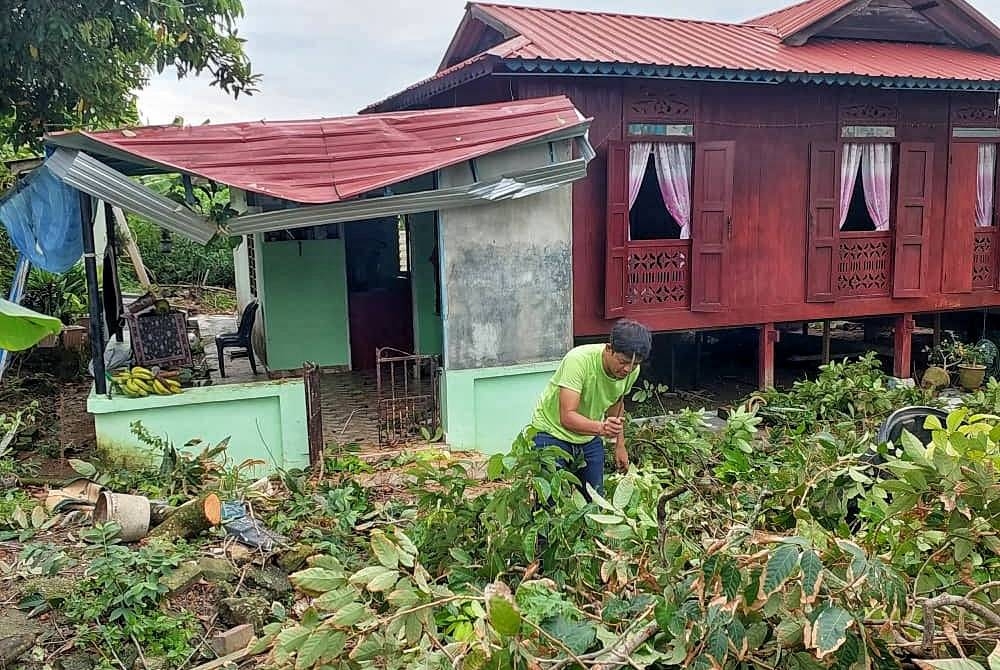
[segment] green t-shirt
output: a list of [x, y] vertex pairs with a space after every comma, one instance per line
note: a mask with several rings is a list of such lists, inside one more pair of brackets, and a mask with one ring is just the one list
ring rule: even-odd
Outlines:
[[639, 374], [639, 365], [624, 379], [620, 380], [608, 376], [603, 365], [603, 354], [606, 344], [591, 344], [577, 347], [568, 352], [546, 387], [536, 407], [531, 424], [537, 431], [547, 433], [558, 439], [574, 444], [584, 444], [592, 440], [593, 436], [576, 434], [561, 426], [560, 416], [559, 393], [561, 388], [566, 388], [580, 393], [579, 413], [592, 420], [602, 421], [608, 409], [630, 391]]

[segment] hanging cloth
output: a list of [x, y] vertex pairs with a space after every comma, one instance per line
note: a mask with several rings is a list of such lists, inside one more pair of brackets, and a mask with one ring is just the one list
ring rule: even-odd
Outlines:
[[83, 251], [80, 198], [80, 192], [69, 186], [55, 175], [47, 163], [43, 163], [15, 186], [9, 194], [0, 201], [0, 220], [7, 230], [15, 247], [26, 256], [31, 264], [49, 272], [62, 273], [69, 269], [81, 258]]
[[114, 246], [109, 239], [104, 253], [102, 274], [103, 278], [102, 289], [102, 302], [108, 340], [112, 337], [122, 335], [124, 326], [124, 319], [120, 309], [120, 287], [114, 255]]

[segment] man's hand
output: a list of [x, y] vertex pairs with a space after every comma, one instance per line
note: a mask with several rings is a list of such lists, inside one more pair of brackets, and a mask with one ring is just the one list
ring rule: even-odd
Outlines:
[[623, 420], [618, 417], [607, 417], [601, 424], [601, 437], [617, 440], [622, 434], [623, 426]]
[[619, 441], [615, 450], [615, 464], [619, 471], [624, 472], [628, 470], [629, 464], [629, 456], [624, 444], [624, 441]]

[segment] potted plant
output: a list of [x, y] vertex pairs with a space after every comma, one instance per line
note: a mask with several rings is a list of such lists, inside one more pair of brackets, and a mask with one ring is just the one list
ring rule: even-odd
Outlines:
[[966, 391], [974, 391], [982, 385], [986, 372], [986, 353], [980, 346], [957, 343], [956, 352], [959, 358], [958, 366], [959, 376], [959, 383]]

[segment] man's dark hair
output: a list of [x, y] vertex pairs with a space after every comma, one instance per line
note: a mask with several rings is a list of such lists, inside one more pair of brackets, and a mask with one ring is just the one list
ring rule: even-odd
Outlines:
[[645, 361], [650, 355], [652, 344], [652, 335], [647, 327], [635, 321], [624, 319], [615, 323], [610, 334], [610, 344], [613, 352], [627, 356], [634, 356], [637, 361]]

